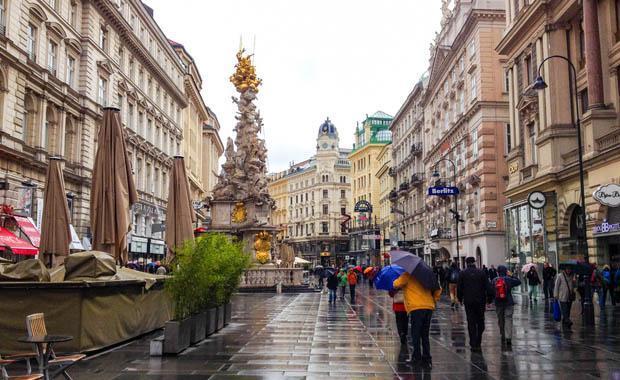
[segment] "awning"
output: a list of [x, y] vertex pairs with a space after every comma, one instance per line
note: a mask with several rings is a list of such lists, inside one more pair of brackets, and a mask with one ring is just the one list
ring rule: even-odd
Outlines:
[[72, 224], [69, 224], [71, 237], [72, 240], [70, 244], [70, 249], [73, 250], [77, 250], [84, 251], [85, 249], [81, 241], [80, 240], [78, 235], [75, 229]]
[[38, 248], [40, 244], [40, 236], [41, 238], [40, 232], [34, 224], [33, 220], [30, 218], [18, 216], [14, 216], [14, 218], [19, 226], [19, 227], [24, 234], [30, 241], [33, 246]]
[[7, 229], [0, 227], [0, 250], [4, 251], [8, 247], [14, 254], [19, 255], [27, 255], [34, 256], [38, 254], [38, 249], [33, 246], [28, 242], [19, 238]]

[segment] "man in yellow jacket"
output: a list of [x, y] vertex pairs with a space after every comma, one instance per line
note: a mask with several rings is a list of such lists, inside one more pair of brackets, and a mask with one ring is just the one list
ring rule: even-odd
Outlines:
[[[430, 352], [430, 327], [433, 310], [435, 310], [436, 302], [440, 299], [441, 291], [440, 287], [434, 290], [427, 289], [414, 277], [407, 273], [405, 273], [393, 282], [394, 287], [403, 290], [405, 308], [410, 318], [411, 332], [413, 347], [413, 354], [411, 360], [414, 364], [420, 364], [432, 369], [432, 358]], [[420, 342], [422, 347], [422, 353], [420, 349]]]

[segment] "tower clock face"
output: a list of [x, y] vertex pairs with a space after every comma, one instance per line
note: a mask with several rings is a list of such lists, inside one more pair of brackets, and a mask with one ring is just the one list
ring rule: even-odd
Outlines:
[[324, 133], [328, 133], [328, 126], [326, 125], [325, 124], [322, 128], [322, 132]]
[[323, 143], [322, 146], [323, 149], [327, 149], [328, 148], [328, 144], [327, 143]]

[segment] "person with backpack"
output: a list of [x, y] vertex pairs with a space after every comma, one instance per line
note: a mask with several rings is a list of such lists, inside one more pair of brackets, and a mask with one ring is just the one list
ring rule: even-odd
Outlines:
[[532, 302], [532, 297], [534, 300], [534, 302], [537, 302], [538, 286], [541, 282], [537, 272], [535, 266], [531, 266], [526, 276], [528, 284], [529, 292], [529, 301]]
[[347, 283], [347, 274], [345, 268], [341, 268], [338, 274], [339, 283], [340, 297], [341, 300], [344, 300]]
[[490, 282], [484, 272], [480, 269], [476, 268], [476, 261], [474, 257], [467, 257], [466, 262], [467, 267], [459, 276], [457, 287], [457, 296], [460, 303], [464, 304], [467, 318], [467, 324], [471, 350], [477, 352], [481, 352], [481, 343], [482, 337], [485, 327], [485, 315], [486, 305], [491, 303], [494, 295], [494, 291]]
[[572, 304], [575, 300], [575, 293], [572, 274], [572, 269], [570, 266], [566, 266], [561, 273], [556, 276], [555, 284], [553, 293], [560, 304], [560, 306], [562, 317], [562, 325], [568, 329], [573, 324], [570, 318], [570, 315]]
[[460, 274], [460, 270], [456, 262], [453, 262], [450, 268], [447, 273], [447, 279], [451, 303], [451, 307], [454, 311], [454, 309], [458, 308], [457, 297], [457, 286]]
[[358, 282], [358, 278], [357, 275], [353, 269], [350, 269], [347, 276], [347, 281], [349, 286], [350, 294], [350, 303], [353, 304], [355, 303], [355, 292], [356, 286]]
[[337, 275], [335, 272], [327, 271], [328, 276], [327, 281], [327, 287], [329, 291], [329, 303], [331, 304], [336, 302], [336, 292], [338, 288], [338, 283], [339, 283]]
[[550, 263], [546, 262], [545, 261], [543, 269], [543, 286], [544, 298], [545, 300], [553, 298], [554, 279], [557, 273], [555, 269]]
[[501, 342], [507, 346], [512, 346], [512, 320], [514, 304], [514, 300], [512, 294], [512, 289], [522, 284], [521, 281], [517, 278], [508, 273], [506, 266], [501, 265], [497, 267], [498, 276], [493, 281], [493, 288], [495, 292], [495, 306], [501, 338]]
[[613, 297], [613, 287], [612, 276], [610, 267], [606, 264], [601, 272], [602, 284], [602, 297], [599, 298], [599, 303], [601, 308], [604, 308], [606, 304], [607, 294], [609, 293], [611, 296], [612, 305], [616, 306], [615, 305], [615, 301]]

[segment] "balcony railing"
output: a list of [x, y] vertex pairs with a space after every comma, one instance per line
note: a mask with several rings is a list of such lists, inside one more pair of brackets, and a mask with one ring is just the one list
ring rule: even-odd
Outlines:
[[401, 183], [399, 187], [399, 191], [405, 191], [409, 190], [410, 186], [408, 182], [405, 182]]
[[423, 153], [423, 150], [422, 143], [419, 142], [417, 143], [412, 144], [411, 153], [411, 154], [415, 156], [419, 155]]
[[412, 186], [417, 186], [422, 184], [424, 180], [424, 175], [421, 173], [414, 173], [411, 178], [411, 180], [410, 182]]

